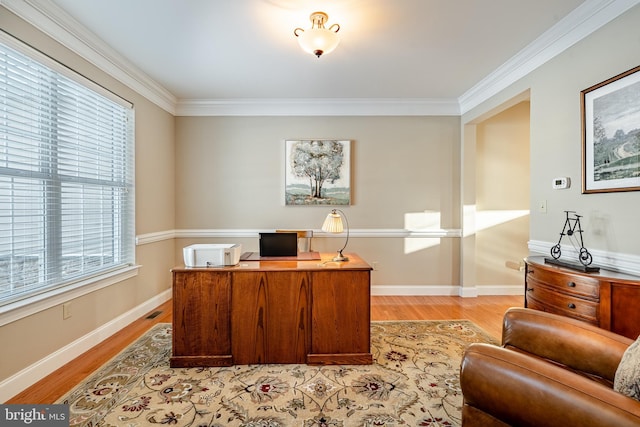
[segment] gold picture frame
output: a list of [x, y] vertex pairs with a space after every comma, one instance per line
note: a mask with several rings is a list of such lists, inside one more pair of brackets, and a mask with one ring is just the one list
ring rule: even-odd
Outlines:
[[583, 144], [582, 149], [582, 194], [595, 193], [633, 191], [640, 191], [640, 65], [584, 90], [581, 93], [582, 131]]

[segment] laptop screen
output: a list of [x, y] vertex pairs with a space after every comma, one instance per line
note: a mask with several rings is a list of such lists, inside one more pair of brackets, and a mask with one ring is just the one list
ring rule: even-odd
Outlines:
[[296, 256], [297, 254], [297, 248], [298, 242], [297, 233], [293, 232], [294, 233], [260, 233], [259, 245], [261, 257]]

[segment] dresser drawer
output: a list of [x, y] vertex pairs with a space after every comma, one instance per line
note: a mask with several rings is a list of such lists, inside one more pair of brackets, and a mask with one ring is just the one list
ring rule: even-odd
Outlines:
[[532, 280], [527, 283], [527, 305], [532, 308], [554, 313], [586, 321], [598, 325], [599, 321], [598, 315], [599, 311], [599, 303], [572, 296], [556, 291], [555, 288], [544, 285]]
[[542, 283], [554, 288], [558, 291], [572, 295], [584, 297], [598, 301], [600, 297], [600, 288], [598, 279], [566, 273], [562, 273], [552, 270], [548, 270], [535, 266], [529, 266], [527, 270], [527, 285], [533, 279], [540, 283]]
[[619, 272], [609, 271], [602, 268], [596, 272], [585, 273], [579, 264], [574, 268], [549, 263], [550, 259], [544, 256], [531, 256], [526, 259], [525, 288], [530, 290], [525, 292], [525, 306], [532, 309], [544, 311], [585, 321], [635, 340], [640, 332], [640, 277]]

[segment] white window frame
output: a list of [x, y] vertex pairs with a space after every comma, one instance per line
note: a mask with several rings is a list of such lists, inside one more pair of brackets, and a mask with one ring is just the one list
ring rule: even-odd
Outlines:
[[76, 280], [51, 287], [39, 293], [35, 293], [2, 303], [0, 307], [0, 326], [63, 303], [70, 300], [136, 276], [139, 268], [135, 262], [135, 210], [133, 193], [134, 189], [134, 159], [133, 104], [123, 99], [49, 57], [0, 30], [0, 43], [32, 59], [94, 92], [130, 110], [130, 118], [131, 128], [130, 137], [131, 151], [130, 155], [131, 193], [131, 206], [126, 219], [130, 224], [120, 244], [127, 245], [130, 261], [118, 267], [81, 277]]

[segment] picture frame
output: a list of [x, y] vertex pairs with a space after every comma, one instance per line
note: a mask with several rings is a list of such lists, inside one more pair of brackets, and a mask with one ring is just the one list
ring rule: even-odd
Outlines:
[[582, 194], [630, 191], [640, 191], [640, 65], [586, 89], [581, 92], [582, 134]]
[[302, 139], [298, 140], [285, 140], [285, 206], [299, 206], [328, 205], [343, 206], [351, 204], [351, 140], [315, 139]]

